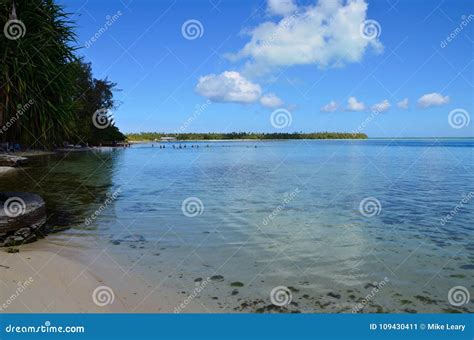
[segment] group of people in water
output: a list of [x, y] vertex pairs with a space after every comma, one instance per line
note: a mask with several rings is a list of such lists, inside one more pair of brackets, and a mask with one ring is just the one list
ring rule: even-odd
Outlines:
[[[173, 144], [172, 147], [174, 149], [183, 149], [187, 148], [187, 145], [185, 144], [179, 144], [178, 146], [175, 144]], [[165, 149], [166, 147], [167, 146], [163, 144], [159, 144], [159, 148], [161, 149]], [[199, 148], [200, 146], [198, 144], [194, 145], [192, 143], [191, 148]], [[206, 144], [205, 147], [210, 147], [210, 145], [208, 144]], [[152, 147], [154, 147], [154, 144], [152, 144]]]

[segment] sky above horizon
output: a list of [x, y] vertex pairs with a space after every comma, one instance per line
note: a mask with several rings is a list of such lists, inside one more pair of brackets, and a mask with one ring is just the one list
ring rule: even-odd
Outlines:
[[224, 132], [241, 131], [264, 132], [363, 132], [373, 137], [474, 137], [474, 124], [470, 120], [473, 110], [474, 87], [473, 41], [474, 14], [470, 0], [440, 1], [403, 0], [303, 1], [282, 0], [240, 1], [203, 0], [199, 1], [151, 0], [92, 1], [80, 0], [60, 0], [67, 12], [72, 13], [77, 29], [79, 52], [92, 66], [96, 78], [107, 77], [118, 84], [117, 98], [119, 105], [113, 112], [116, 125], [124, 132]]

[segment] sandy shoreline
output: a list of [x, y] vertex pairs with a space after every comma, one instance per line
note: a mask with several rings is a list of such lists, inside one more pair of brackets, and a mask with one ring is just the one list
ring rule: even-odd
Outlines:
[[[85, 249], [79, 245], [53, 237], [15, 248], [21, 250], [17, 253], [6, 253], [7, 248], [0, 248], [0, 313], [123, 313], [173, 313], [176, 307], [180, 305], [186, 297], [151, 283], [139, 275], [120, 267], [106, 251], [98, 249]], [[191, 301], [182, 312], [203, 312], [202, 307], [195, 301]]]

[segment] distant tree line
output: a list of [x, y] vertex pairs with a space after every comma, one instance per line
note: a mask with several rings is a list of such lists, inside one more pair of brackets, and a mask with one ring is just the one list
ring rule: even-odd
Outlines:
[[93, 114], [98, 110], [108, 110], [114, 107], [113, 93], [115, 84], [106, 79], [96, 79], [92, 76], [91, 67], [77, 56], [76, 38], [73, 24], [63, 8], [52, 0], [30, 0], [24, 1], [0, 0], [0, 26], [5, 29], [0, 34], [0, 142], [20, 143], [25, 147], [46, 148], [61, 146], [65, 142], [87, 144], [107, 143], [125, 138], [112, 123], [103, 128], [96, 128], [92, 123]]
[[329, 132], [307, 133], [296, 132], [292, 133], [261, 133], [243, 132], [221, 133], [182, 133], [178, 134], [168, 133], [145, 132], [141, 133], [132, 133], [125, 135], [129, 141], [148, 141], [159, 140], [163, 137], [174, 137], [178, 140], [219, 140], [246, 139], [263, 140], [276, 139], [274, 140], [283, 139], [364, 139], [368, 138], [366, 134], [362, 133], [345, 133]]

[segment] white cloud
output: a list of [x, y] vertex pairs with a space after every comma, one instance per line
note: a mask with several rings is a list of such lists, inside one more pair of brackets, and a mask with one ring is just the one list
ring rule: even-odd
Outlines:
[[337, 110], [338, 108], [338, 104], [334, 101], [332, 101], [330, 102], [322, 107], [321, 107], [320, 111], [323, 112], [333, 112]]
[[251, 104], [259, 101], [262, 106], [272, 108], [283, 106], [283, 102], [278, 96], [273, 93], [262, 95], [262, 90], [259, 84], [254, 83], [243, 76], [239, 72], [233, 71], [226, 71], [220, 74], [211, 74], [200, 77], [195, 89], [198, 94], [207, 98], [214, 102], [228, 102], [246, 104]]
[[419, 98], [417, 102], [418, 106], [422, 108], [426, 108], [434, 106], [441, 106], [447, 104], [450, 100], [449, 96], [444, 96], [439, 93], [435, 92], [434, 93], [426, 94]]
[[206, 97], [215, 102], [253, 103], [259, 99], [262, 91], [260, 85], [253, 83], [242, 76], [239, 72], [231, 71], [226, 71], [218, 75], [212, 74], [201, 77], [196, 87], [196, 92], [202, 96]]
[[297, 7], [295, 3], [291, 0], [268, 0], [267, 3], [267, 10], [270, 14], [275, 15], [284, 16], [292, 13], [297, 10]]
[[356, 98], [357, 97], [351, 97], [348, 99], [347, 108], [345, 108], [349, 111], [362, 111], [365, 109], [365, 105], [363, 102], [359, 102]]
[[408, 98], [404, 98], [404, 99], [397, 103], [397, 107], [403, 109], [408, 109], [409, 103], [409, 102]]
[[266, 107], [273, 108], [279, 107], [283, 105], [283, 101], [273, 93], [268, 93], [270, 94], [265, 95], [260, 98], [260, 101], [261, 105]]
[[296, 14], [288, 15], [277, 22], [269, 21], [263, 22], [249, 32], [250, 40], [238, 53], [227, 56], [234, 61], [243, 59], [247, 60], [246, 71], [252, 74], [258, 74], [279, 66], [306, 65], [317, 65], [321, 67], [330, 66], [340, 66], [346, 63], [360, 62], [369, 45], [377, 51], [382, 51], [383, 47], [378, 38], [370, 39], [364, 38], [360, 32], [360, 26], [366, 19], [367, 5], [364, 0], [341, 1], [329, 0], [320, 0], [316, 5], [297, 8]]
[[384, 99], [382, 102], [374, 104], [371, 108], [372, 112], [376, 112], [381, 113], [386, 111], [390, 109], [391, 105], [388, 100]]

